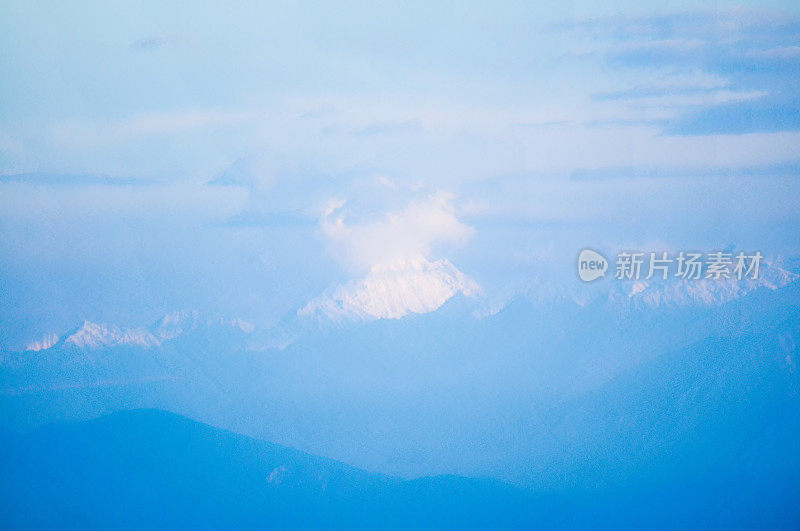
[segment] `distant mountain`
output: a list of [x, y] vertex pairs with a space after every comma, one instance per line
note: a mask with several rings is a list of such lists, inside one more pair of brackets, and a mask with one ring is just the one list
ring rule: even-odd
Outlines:
[[241, 319], [205, 319], [196, 311], [176, 311], [164, 316], [148, 328], [126, 328], [117, 324], [86, 322], [61, 336], [50, 334], [30, 342], [25, 350], [35, 352], [61, 347], [73, 347], [86, 350], [108, 349], [122, 346], [152, 348], [162, 347], [164, 343], [189, 335], [204, 334], [208, 340], [214, 335], [240, 338], [248, 336], [242, 344], [246, 349], [262, 350], [285, 347], [306, 337], [359, 326], [378, 320], [396, 320], [436, 313], [444, 306], [457, 306], [467, 309], [460, 317], [466, 321], [493, 315], [524, 300], [545, 311], [557, 312], [577, 306], [599, 308], [606, 312], [651, 311], [682, 309], [687, 312], [699, 309], [719, 307], [760, 290], [774, 291], [790, 285], [800, 285], [800, 276], [774, 263], [763, 263], [759, 279], [675, 280], [605, 281], [599, 285], [574, 282], [553, 282], [535, 279], [530, 288], [494, 310], [488, 310], [480, 296], [481, 287], [446, 260], [434, 262], [419, 260], [374, 268], [365, 278], [330, 289], [295, 312], [291, 312], [272, 329], [259, 329]]
[[551, 305], [569, 302], [583, 306], [590, 304], [608, 304], [621, 309], [634, 308], [643, 309], [709, 307], [716, 307], [746, 296], [757, 290], [776, 290], [800, 280], [796, 269], [777, 262], [762, 262], [757, 278], [686, 279], [670, 278], [665, 280], [656, 276], [646, 280], [647, 272], [643, 270], [641, 277], [635, 280], [613, 280], [613, 271], [608, 272], [605, 279], [590, 283], [585, 283], [572, 279], [557, 281], [551, 278], [534, 278], [522, 296], [536, 305]]
[[229, 332], [249, 334], [256, 330], [253, 325], [241, 319], [235, 318], [226, 319], [222, 318], [215, 320], [203, 319], [196, 310], [190, 311], [176, 311], [163, 317], [153, 324], [150, 330], [161, 342], [175, 339], [190, 333], [205, 329], [215, 329]]
[[445, 260], [432, 263], [422, 260], [375, 268], [364, 278], [328, 290], [294, 313], [289, 314], [276, 326], [268, 330], [257, 330], [249, 342], [249, 348], [264, 350], [271, 348], [284, 348], [299, 340], [379, 320], [413, 319], [423, 315], [442, 314], [441, 308], [456, 306], [467, 310], [460, 315], [467, 328], [475, 318], [486, 318], [525, 301], [537, 308], [540, 313], [570, 313], [574, 307], [590, 307], [602, 313], [649, 315], [671, 310], [687, 315], [721, 307], [759, 291], [774, 291], [792, 285], [800, 285], [800, 275], [771, 262], [762, 263], [759, 278], [733, 278], [688, 280], [660, 279], [622, 281], [607, 279], [595, 284], [585, 284], [574, 279], [557, 281], [544, 278], [531, 279], [529, 288], [498, 308], [489, 306], [489, 301], [483, 298], [481, 287]]
[[160, 347], [162, 343], [202, 329], [229, 329], [248, 334], [254, 331], [254, 326], [240, 319], [224, 319], [212, 320], [202, 319], [197, 311], [176, 311], [161, 318], [149, 328], [123, 328], [114, 324], [102, 324], [86, 321], [80, 326], [70, 331], [62, 337], [51, 335], [30, 344], [26, 351], [36, 351], [45, 350], [58, 346], [89, 350], [122, 346], [128, 346], [149, 348]]
[[[555, 405], [524, 428], [530, 437], [519, 437], [514, 449], [506, 448], [508, 478], [527, 478], [522, 481], [537, 488], [585, 488], [663, 478], [674, 480], [689, 475], [747, 474], [754, 481], [783, 478], [798, 481], [791, 492], [800, 492], [800, 454], [794, 450], [800, 446], [800, 374], [797, 367], [800, 338], [800, 305], [797, 298], [765, 293], [764, 303], [772, 311], [758, 314], [759, 306], [739, 303], [729, 308], [723, 323], [708, 322], [710, 337], [670, 351], [623, 372], [596, 388]], [[557, 475], [548, 474], [547, 470], [559, 470]]]
[[796, 282], [800, 279], [800, 275], [787, 270], [775, 263], [762, 263], [758, 278], [754, 279], [745, 277], [739, 280], [733, 276], [729, 278], [692, 280], [678, 279], [663, 280], [658, 278], [621, 282], [617, 282], [609, 296], [611, 300], [643, 307], [663, 307], [667, 306], [678, 307], [703, 306], [709, 307], [718, 306], [739, 299], [756, 290], [776, 290]]
[[[0, 420], [0, 427], [29, 428], [53, 421], [91, 418], [129, 407], [147, 407], [180, 409], [183, 404], [194, 403], [203, 409], [226, 403], [224, 396], [236, 401], [236, 381], [242, 378], [249, 379], [247, 365], [253, 365], [252, 360], [246, 362], [246, 344], [253, 331], [252, 325], [237, 319], [204, 319], [196, 311], [170, 313], [147, 328], [128, 329], [116, 325], [87, 322], [38, 349], [20, 352], [0, 351], [0, 406], [5, 414]], [[230, 363], [237, 358], [244, 364]]]
[[422, 258], [373, 267], [365, 278], [345, 284], [329, 290], [299, 310], [298, 315], [337, 322], [342, 321], [360, 322], [377, 319], [398, 319], [410, 314], [425, 314], [436, 310], [451, 298], [459, 294], [474, 296], [481, 292], [479, 285], [446, 260], [432, 262]]
[[72, 331], [62, 340], [64, 345], [71, 346], [81, 349], [92, 349], [116, 347], [121, 345], [138, 346], [147, 348], [160, 345], [159, 340], [146, 329], [131, 329], [125, 330], [115, 325], [93, 323], [86, 320], [82, 326]]

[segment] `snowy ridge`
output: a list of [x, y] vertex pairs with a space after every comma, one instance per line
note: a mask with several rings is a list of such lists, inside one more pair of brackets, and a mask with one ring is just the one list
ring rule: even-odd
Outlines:
[[202, 319], [196, 310], [187, 311], [177, 311], [166, 315], [156, 322], [150, 329], [154, 335], [162, 341], [174, 339], [193, 331], [203, 328], [213, 328], [218, 327], [235, 329], [248, 334], [254, 331], [253, 325], [239, 318]]
[[83, 325], [76, 331], [72, 333], [64, 340], [65, 344], [84, 349], [92, 349], [113, 347], [121, 345], [128, 345], [148, 348], [160, 345], [160, 341], [146, 329], [124, 329], [112, 324], [101, 324], [85, 321]]
[[31, 352], [35, 352], [48, 349], [55, 345], [60, 339], [57, 334], [50, 334], [45, 336], [40, 339], [27, 344], [25, 350]]
[[202, 323], [198, 313], [195, 309], [190, 311], [177, 311], [166, 315], [157, 321], [151, 328], [154, 334], [162, 341], [173, 339], [178, 337], [189, 331], [193, 330], [199, 327]]
[[[622, 301], [627, 300], [650, 307], [675, 306], [712, 306], [722, 304], [744, 296], [759, 288], [774, 290], [797, 281], [800, 275], [785, 270], [774, 264], [764, 264], [759, 279], [722, 278], [717, 280], [708, 279], [692, 280], [645, 280], [623, 283], [617, 291], [611, 295], [611, 300]], [[622, 290], [627, 290], [624, 296]]]
[[[125, 328], [112, 324], [100, 324], [88, 321], [65, 336], [49, 335], [28, 344], [25, 350], [29, 352], [45, 351], [60, 346], [89, 350], [126, 346], [148, 349], [160, 347], [166, 343], [194, 333], [214, 330], [213, 337], [231, 337], [230, 332], [250, 336], [247, 342], [249, 350], [284, 348], [303, 336], [315, 334], [333, 327], [382, 319], [400, 319], [408, 315], [432, 313], [459, 294], [473, 299], [482, 294], [481, 287], [447, 260], [431, 261], [420, 258], [372, 268], [366, 276], [329, 289], [274, 328], [257, 333], [253, 325], [240, 319], [204, 319], [195, 311], [177, 311], [166, 315], [147, 328]], [[676, 279], [625, 281], [607, 279], [595, 284], [583, 284], [576, 279], [555, 281], [538, 278], [522, 297], [540, 307], [556, 308], [562, 305], [586, 306], [590, 304], [600, 304], [623, 308], [646, 309], [718, 306], [742, 297], [757, 289], [775, 290], [800, 281], [800, 275], [786, 270], [773, 263], [764, 263], [759, 279], [681, 280]], [[506, 306], [506, 301], [484, 312], [477, 311], [488, 300], [469, 301], [477, 308], [472, 314], [479, 318], [496, 314]]]
[[[664, 280], [660, 278], [621, 281], [613, 278], [607, 278], [595, 283], [586, 284], [575, 279], [552, 281], [540, 278], [534, 279], [531, 286], [524, 292], [524, 296], [528, 301], [541, 306], [569, 303], [584, 306], [594, 303], [606, 303], [622, 306], [634, 306], [640, 308], [681, 307], [699, 306], [706, 307], [721, 305], [744, 296], [757, 289], [775, 290], [800, 280], [800, 275], [786, 270], [774, 263], [764, 262], [758, 279], [740, 279], [732, 278], [687, 280], [671, 278]], [[499, 311], [501, 306], [493, 311]]]
[[366, 320], [381, 319], [398, 319], [409, 314], [424, 314], [436, 310], [452, 297], [459, 293], [469, 296], [475, 296], [481, 292], [480, 286], [456, 268], [447, 259], [431, 262], [424, 259], [398, 262], [389, 266], [382, 265], [373, 267], [365, 278], [347, 283], [329, 290], [310, 302], [297, 313], [300, 317], [317, 316], [336, 321], [350, 319]]
[[196, 310], [190, 311], [177, 311], [166, 315], [148, 328], [123, 328], [114, 324], [103, 324], [86, 321], [79, 327], [60, 338], [54, 334], [28, 344], [25, 350], [29, 352], [43, 351], [61, 345], [87, 350], [125, 346], [145, 348], [156, 348], [168, 341], [173, 340], [200, 329], [220, 328], [231, 329], [247, 334], [254, 332], [254, 326], [246, 321], [236, 318], [229, 319], [207, 320], [201, 318]]

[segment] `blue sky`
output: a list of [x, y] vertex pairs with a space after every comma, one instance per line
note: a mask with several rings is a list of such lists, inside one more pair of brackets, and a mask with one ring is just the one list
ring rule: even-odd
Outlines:
[[144, 324], [175, 308], [197, 308], [209, 314], [238, 315], [266, 325], [328, 292], [383, 272], [446, 260], [480, 287], [494, 306], [546, 279], [573, 279], [571, 263], [578, 248], [721, 248], [732, 244], [783, 259], [798, 256], [800, 137], [800, 8], [791, 2], [724, 3], [669, 2], [646, 8], [640, 2], [590, 3], [354, 3], [300, 6], [289, 3], [86, 3], [78, 10], [57, 2], [6, 2], [0, 9], [0, 331], [4, 347], [63, 330], [85, 319]]

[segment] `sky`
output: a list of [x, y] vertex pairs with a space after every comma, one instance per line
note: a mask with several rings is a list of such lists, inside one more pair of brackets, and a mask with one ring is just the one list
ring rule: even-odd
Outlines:
[[390, 284], [410, 308], [426, 311], [459, 292], [479, 297], [494, 308], [541, 285], [575, 282], [573, 259], [580, 248], [657, 250], [743, 248], [789, 262], [799, 256], [800, 174], [800, 7], [792, 2], [658, 2], [559, 3], [501, 2], [349, 2], [299, 6], [289, 2], [203, 2], [86, 2], [78, 9], [59, 2], [4, 2], [0, 8], [0, 346], [11, 349], [49, 333], [61, 334], [86, 320], [142, 326], [175, 309], [196, 309], [210, 316], [236, 316], [267, 327], [288, 314], [323, 306], [370, 308], [370, 316], [396, 316], [380, 291]]

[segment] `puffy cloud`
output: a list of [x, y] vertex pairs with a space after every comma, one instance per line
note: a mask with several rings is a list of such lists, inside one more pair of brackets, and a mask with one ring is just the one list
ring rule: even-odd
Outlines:
[[330, 203], [322, 221], [322, 231], [330, 243], [331, 250], [338, 261], [350, 269], [363, 270], [389, 266], [404, 262], [425, 260], [437, 243], [461, 243], [467, 240], [474, 230], [458, 220], [452, 202], [453, 196], [445, 192], [438, 192], [423, 199], [412, 200], [406, 207], [398, 212], [391, 212], [372, 222], [360, 223], [348, 223], [354, 213], [348, 209], [346, 202]]

